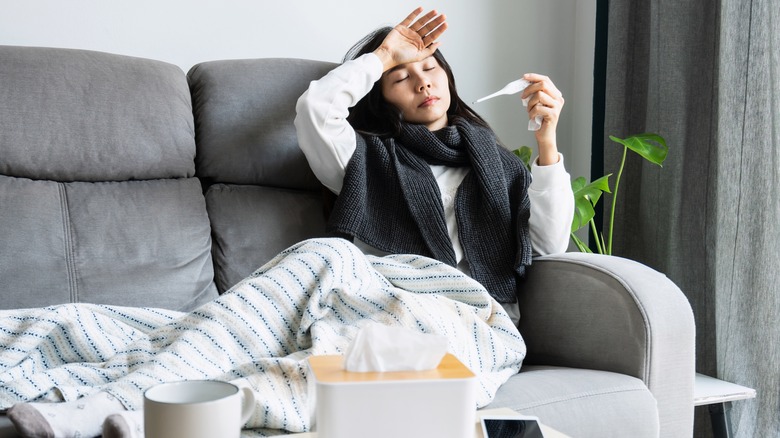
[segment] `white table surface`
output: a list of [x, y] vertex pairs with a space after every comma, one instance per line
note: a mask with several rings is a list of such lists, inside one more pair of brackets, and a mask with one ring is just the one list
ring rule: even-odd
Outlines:
[[694, 399], [694, 405], [699, 406], [752, 398], [756, 397], [756, 391], [754, 389], [717, 379], [712, 377], [697, 373], [695, 378]]

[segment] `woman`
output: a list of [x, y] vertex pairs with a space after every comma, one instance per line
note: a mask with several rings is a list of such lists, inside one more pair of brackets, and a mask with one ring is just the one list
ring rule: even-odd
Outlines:
[[454, 266], [478, 279], [518, 322], [515, 283], [531, 260], [531, 253], [546, 254], [566, 251], [574, 203], [569, 179], [557, 149], [556, 129], [564, 98], [548, 77], [535, 74], [523, 75], [531, 84], [520, 96], [528, 99], [528, 118], [542, 117], [541, 127], [535, 134], [540, 154], [532, 166], [533, 183], [519, 160], [500, 146], [487, 124], [458, 97], [452, 72], [440, 51], [438, 39], [447, 28], [446, 17], [433, 10], [421, 16], [422, 8], [417, 8], [395, 27], [378, 30], [362, 40], [347, 54], [345, 62], [320, 80], [313, 82], [298, 102], [296, 122], [300, 146], [319, 180], [338, 196], [329, 224], [330, 231], [354, 238], [357, 245], [367, 253], [413, 253], [432, 257]]
[[[0, 396], [0, 410], [13, 404], [7, 415], [24, 436], [137, 436], [142, 428], [143, 391], [159, 382], [200, 379], [226, 380], [255, 390], [256, 408], [246, 427], [308, 431], [311, 426], [312, 401], [308, 400], [308, 355], [343, 353], [362, 325], [371, 321], [445, 335], [449, 350], [478, 376], [477, 407], [486, 406], [502, 383], [519, 370], [526, 348], [514, 324], [480, 284], [444, 263], [471, 273], [506, 304], [514, 301], [514, 278], [530, 260], [530, 241], [540, 253], [565, 249], [572, 197], [529, 183], [529, 174], [513, 155], [498, 147], [486, 124], [460, 101], [435, 39], [447, 28], [443, 17], [431, 12], [416, 20], [418, 8], [367, 54], [346, 63], [312, 86], [299, 102], [298, 126], [301, 144], [322, 183], [340, 194], [330, 224], [332, 231], [352, 235], [378, 249], [407, 255], [369, 257], [343, 239], [313, 239], [291, 247], [217, 299], [188, 314], [161, 310], [75, 304], [0, 313], [0, 345], [12, 345], [0, 359]], [[540, 156], [534, 175], [543, 181], [567, 179], [555, 145], [555, 126], [563, 100], [548, 79], [532, 74], [530, 115], [545, 117], [539, 134]], [[346, 119], [347, 110], [375, 85], [381, 86], [377, 109], [396, 114], [393, 124], [376, 124], [386, 117], [353, 109], [356, 132]], [[424, 163], [412, 150], [393, 142], [413, 138], [434, 152], [449, 149], [440, 144], [459, 145], [462, 136], [469, 146]], [[67, 355], [48, 362], [50, 351], [68, 351]], [[539, 227], [539, 222], [563, 223], [567, 226]], [[412, 254], [433, 255], [445, 264]], [[385, 163], [397, 170], [383, 173]]]

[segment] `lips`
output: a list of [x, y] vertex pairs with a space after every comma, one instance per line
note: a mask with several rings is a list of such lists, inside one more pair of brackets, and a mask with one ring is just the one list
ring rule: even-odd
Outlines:
[[422, 108], [430, 106], [436, 103], [439, 99], [438, 97], [434, 96], [428, 96], [418, 107]]

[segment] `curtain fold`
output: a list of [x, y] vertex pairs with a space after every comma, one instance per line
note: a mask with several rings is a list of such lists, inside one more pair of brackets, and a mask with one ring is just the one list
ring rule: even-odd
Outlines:
[[[664, 136], [671, 150], [662, 169], [629, 152], [617, 199], [613, 254], [641, 261], [668, 275], [685, 292], [694, 310], [697, 327], [697, 371], [757, 389], [758, 398], [733, 403], [731, 417], [737, 436], [780, 436], [780, 252], [780, 79], [780, 3], [776, 0], [690, 0], [683, 2], [664, 0], [609, 1], [604, 164], [605, 173], [617, 171], [623, 149], [606, 138], [609, 134], [621, 137], [643, 132], [654, 132]], [[697, 410], [696, 436], [711, 436], [706, 408]]]

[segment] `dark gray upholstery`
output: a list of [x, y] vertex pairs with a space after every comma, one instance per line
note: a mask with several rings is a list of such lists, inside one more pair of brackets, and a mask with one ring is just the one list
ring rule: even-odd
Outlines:
[[293, 123], [297, 98], [308, 88], [309, 81], [322, 76], [335, 66], [331, 63], [290, 59], [260, 59], [254, 60], [213, 61], [196, 65], [188, 73], [192, 94], [198, 148], [196, 161], [198, 177], [211, 181], [234, 184], [253, 184], [292, 189], [318, 191], [320, 187], [297, 144], [296, 132]]
[[298, 147], [294, 121], [296, 100], [307, 88], [310, 81], [322, 76], [335, 66], [330, 63], [291, 59], [256, 59], [206, 62], [193, 67], [188, 74], [192, 93], [198, 151], [196, 162], [198, 176], [208, 184], [216, 184], [208, 188], [206, 199], [213, 232], [215, 272], [218, 291], [223, 292], [266, 262], [280, 251], [301, 240], [324, 235], [323, 190]]
[[[189, 309], [225, 291], [283, 249], [303, 239], [324, 235], [323, 192], [298, 147], [293, 123], [295, 102], [311, 80], [321, 77], [335, 65], [323, 62], [288, 59], [214, 61], [197, 65], [186, 75], [175, 67], [160, 62], [74, 50], [0, 47], [0, 308], [15, 308], [77, 301]], [[544, 423], [576, 437], [639, 436], [685, 437], [691, 435], [694, 327], [691, 309], [680, 290], [661, 273], [629, 260], [575, 253], [536, 258], [522, 285], [520, 329], [529, 348], [523, 370], [501, 387], [491, 407], [507, 407], [539, 416]], [[0, 436], [9, 435], [7, 419], [0, 416]]]
[[[324, 218], [320, 193], [316, 192], [243, 185], [216, 184], [210, 187], [206, 195], [208, 211], [212, 225], [214, 240], [213, 255], [216, 281], [219, 291], [223, 292], [267, 262], [274, 256], [294, 243], [310, 238], [324, 235]], [[261, 238], [251, 238], [251, 236], [264, 236]]]

